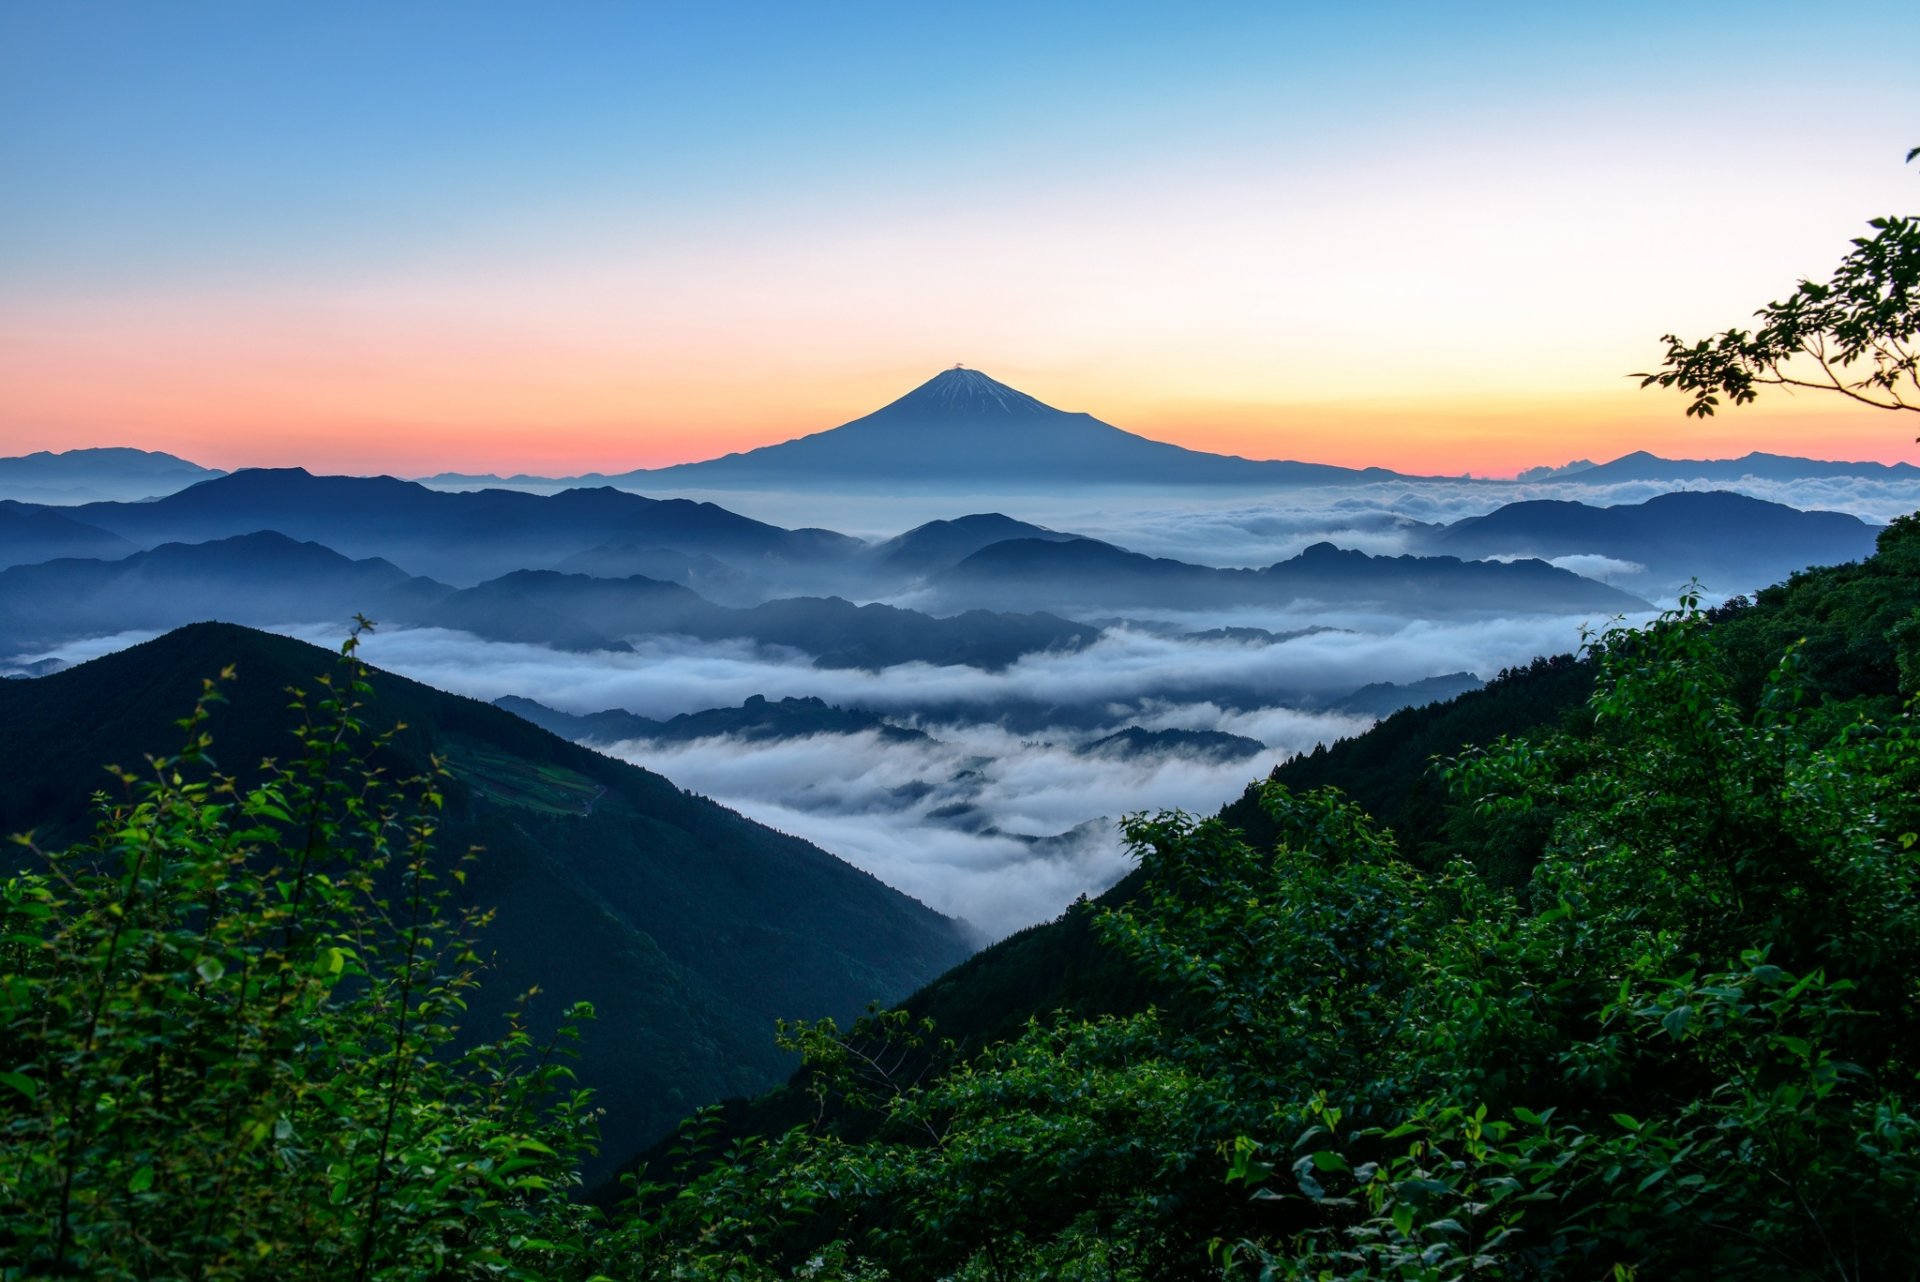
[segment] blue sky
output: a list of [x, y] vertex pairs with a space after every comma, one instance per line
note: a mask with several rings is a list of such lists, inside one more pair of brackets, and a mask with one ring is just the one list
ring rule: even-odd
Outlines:
[[[64, 446], [92, 430], [234, 454], [245, 437], [239, 419], [190, 411], [216, 393], [223, 353], [245, 349], [250, 368], [226, 396], [295, 450], [409, 428], [437, 449], [471, 431], [502, 459], [533, 429], [566, 434], [583, 461], [622, 447], [659, 460], [830, 425], [908, 375], [970, 356], [1127, 425], [1259, 449], [1258, 418], [1349, 394], [1369, 367], [1347, 356], [1366, 326], [1437, 335], [1496, 325], [1525, 301], [1493, 283], [1542, 266], [1503, 258], [1507, 229], [1558, 225], [1616, 279], [1639, 263], [1725, 324], [1829, 260], [1863, 219], [1916, 190], [1898, 157], [1920, 140], [1919, 11], [1910, 4], [1856, 4], [1839, 20], [1813, 6], [1227, 5], [575, 4], [0, 3], [0, 362], [0, 444]], [[1564, 336], [1530, 309], [1513, 359], [1511, 384], [1463, 351], [1379, 384], [1383, 397], [1433, 392], [1438, 370], [1448, 398], [1536, 399], [1577, 371], [1567, 348], [1595, 352], [1592, 389], [1617, 376], [1629, 298], [1582, 298], [1592, 282], [1568, 276]], [[1694, 319], [1652, 284], [1637, 336]], [[1399, 237], [1439, 276], [1372, 251]], [[1393, 275], [1412, 276], [1403, 314], [1382, 317]], [[486, 393], [458, 394], [463, 362], [488, 368]], [[368, 389], [364, 416], [332, 390], [340, 378]], [[406, 385], [394, 353], [414, 350], [426, 375]], [[506, 384], [502, 351], [519, 345], [525, 376]], [[1273, 258], [1273, 239], [1300, 244], [1298, 260]], [[1691, 281], [1689, 241], [1712, 258]], [[1671, 201], [1670, 229], [1643, 219]]]

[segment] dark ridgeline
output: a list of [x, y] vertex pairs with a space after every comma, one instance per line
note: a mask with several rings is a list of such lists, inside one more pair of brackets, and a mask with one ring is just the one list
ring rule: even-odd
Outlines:
[[137, 551], [137, 546], [126, 539], [69, 517], [59, 510], [0, 499], [0, 569], [16, 565], [32, 564], [60, 558], [118, 558]]
[[39, 451], [25, 455], [0, 458], [0, 499], [52, 504], [70, 504], [102, 500], [137, 500], [171, 493], [199, 481], [223, 475], [220, 470], [207, 468], [167, 453], [122, 447], [77, 448], [61, 452]]
[[507, 696], [494, 700], [496, 705], [575, 742], [606, 745], [636, 740], [678, 744], [717, 736], [756, 742], [809, 738], [816, 735], [850, 735], [870, 732], [886, 743], [930, 742], [930, 737], [921, 731], [893, 725], [873, 713], [830, 705], [816, 697], [790, 697], [775, 701], [755, 695], [736, 708], [713, 708], [658, 720], [616, 708], [585, 714], [567, 714], [527, 698]]
[[545, 571], [517, 571], [465, 590], [408, 574], [382, 558], [352, 560], [320, 545], [265, 531], [197, 544], [169, 544], [115, 561], [64, 560], [0, 570], [0, 655], [28, 653], [77, 638], [137, 629], [164, 629], [206, 619], [265, 626], [347, 620], [359, 612], [387, 624], [457, 628], [487, 639], [536, 643], [577, 650], [626, 650], [628, 636], [669, 633], [710, 640], [739, 639], [794, 648], [826, 667], [878, 668], [911, 661], [999, 668], [1035, 651], [1076, 648], [1092, 641], [1100, 630], [1050, 615], [968, 612], [946, 619], [878, 604], [859, 606], [838, 598], [788, 598], [741, 609], [715, 605], [686, 588], [645, 578], [607, 579]]
[[1601, 507], [1565, 500], [1533, 500], [1507, 504], [1488, 514], [1420, 530], [1413, 541], [1420, 551], [1471, 558], [1600, 555], [1643, 567], [1623, 577], [1643, 590], [1670, 592], [1693, 576], [1720, 593], [1748, 592], [1809, 567], [1861, 560], [1873, 554], [1878, 527], [1847, 513], [1803, 510], [1726, 491], [1679, 491], [1637, 503]]
[[1788, 481], [1846, 478], [1920, 481], [1920, 468], [1907, 462], [1891, 464], [1822, 460], [1755, 452], [1733, 459], [1703, 460], [1668, 459], [1645, 451], [1635, 451], [1608, 462], [1580, 469], [1566, 478], [1585, 484], [1603, 485], [1629, 481], [1662, 482], [1763, 480]]
[[1047, 541], [1020, 538], [991, 545], [927, 580], [936, 600], [947, 607], [993, 601], [1017, 608], [1046, 600], [1056, 607], [1206, 609], [1253, 605], [1282, 606], [1295, 601], [1386, 604], [1409, 616], [1469, 612], [1561, 613], [1588, 610], [1618, 612], [1648, 609], [1645, 600], [1536, 560], [1501, 562], [1462, 561], [1453, 557], [1375, 556], [1319, 542], [1291, 559], [1260, 569], [1221, 569], [1137, 554], [1097, 540]]
[[917, 577], [951, 566], [976, 552], [995, 543], [1011, 539], [1071, 540], [1081, 536], [1060, 532], [995, 513], [979, 513], [948, 520], [933, 520], [873, 546], [869, 555], [877, 571], [884, 576]]
[[441, 491], [390, 477], [315, 476], [300, 468], [246, 470], [195, 485], [154, 502], [87, 504], [70, 510], [73, 517], [137, 542], [204, 541], [271, 529], [298, 540], [318, 542], [352, 557], [381, 556], [456, 585], [466, 585], [516, 569], [547, 566], [595, 548], [624, 544], [718, 557], [737, 570], [764, 565], [794, 572], [856, 554], [865, 543], [827, 530], [785, 530], [708, 503], [679, 499], [655, 499], [611, 488], [571, 489], [548, 497], [509, 490]]
[[[466, 902], [499, 910], [482, 941], [491, 963], [470, 1025], [490, 1035], [504, 1006], [537, 984], [536, 1025], [546, 1028], [569, 1001], [591, 1000], [600, 1013], [582, 1047], [579, 1071], [606, 1109], [602, 1172], [663, 1132], [701, 1102], [770, 1086], [791, 1067], [772, 1041], [776, 1018], [830, 1014], [848, 1019], [872, 1000], [895, 1000], [969, 954], [970, 940], [963, 927], [808, 843], [767, 829], [646, 771], [577, 746], [501, 709], [375, 671], [368, 727], [407, 726], [375, 761], [399, 775], [416, 773], [438, 752], [453, 769], [437, 849], [450, 863], [472, 845], [484, 848], [462, 891]], [[146, 753], [178, 750], [178, 726], [205, 679], [232, 663], [239, 673], [210, 723], [218, 767], [249, 782], [261, 760], [294, 751], [287, 692], [332, 669], [333, 655], [304, 643], [228, 625], [200, 624], [41, 679], [0, 681], [1, 833], [33, 830], [54, 849], [91, 828], [91, 794], [116, 788], [103, 764], [137, 768]]]

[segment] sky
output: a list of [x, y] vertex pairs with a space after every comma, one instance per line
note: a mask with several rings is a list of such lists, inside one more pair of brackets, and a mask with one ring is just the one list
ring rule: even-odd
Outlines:
[[1658, 364], [1661, 334], [1707, 335], [1832, 268], [1870, 217], [1920, 208], [1920, 77], [1910, 73], [1920, 6], [1871, 0], [1834, 11], [1802, 4], [1077, 4], [341, 3], [318, 5], [0, 2], [0, 454], [116, 443], [169, 450], [217, 467], [300, 464], [325, 471], [613, 471], [699, 459], [817, 431], [869, 412], [959, 360], [1057, 405], [1160, 439], [1230, 453], [1480, 476], [1642, 448], [1694, 458], [1761, 450], [1886, 461], [1920, 459], [1906, 422], [1815, 396], [1777, 397], [1703, 424], [1626, 375]]

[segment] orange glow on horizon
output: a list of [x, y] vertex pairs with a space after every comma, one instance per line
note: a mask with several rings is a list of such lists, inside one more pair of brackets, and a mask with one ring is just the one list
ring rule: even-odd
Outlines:
[[[292, 368], [228, 347], [236, 372], [216, 381], [195, 369], [199, 352], [175, 339], [111, 368], [55, 342], [41, 342], [7, 377], [12, 418], [37, 428], [0, 430], [0, 454], [109, 444], [161, 449], [209, 466], [298, 466], [328, 472], [585, 474], [689, 463], [822, 431], [884, 406], [936, 372], [924, 367], [871, 368], [830, 374], [811, 359], [749, 378], [681, 358], [644, 368], [564, 367], [536, 377], [523, 353], [476, 353], [470, 345], [383, 365], [316, 350]], [[1067, 411], [1083, 411], [1135, 434], [1230, 456], [1390, 468], [1412, 474], [1510, 476], [1527, 466], [1613, 459], [1640, 448], [1673, 458], [1716, 459], [1757, 451], [1881, 463], [1920, 462], [1905, 415], [1875, 413], [1812, 395], [1763, 394], [1760, 402], [1701, 421], [1682, 415], [1684, 396], [1632, 385], [1564, 395], [1493, 393], [1328, 401], [1242, 394], [1234, 399], [1180, 397], [1140, 385], [1140, 373], [1111, 387], [1098, 369], [1074, 368], [1071, 378], [989, 367], [988, 373]]]

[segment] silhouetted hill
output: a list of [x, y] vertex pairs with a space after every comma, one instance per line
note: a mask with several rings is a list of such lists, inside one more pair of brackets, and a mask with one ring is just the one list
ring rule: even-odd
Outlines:
[[1404, 708], [1415, 707], [1451, 698], [1479, 687], [1484, 683], [1468, 671], [1439, 675], [1407, 683], [1383, 682], [1370, 683], [1327, 705], [1332, 710], [1384, 718]]
[[981, 549], [1004, 540], [1020, 538], [1066, 541], [1080, 536], [1054, 531], [995, 512], [929, 522], [873, 546], [871, 554], [877, 569], [883, 573], [905, 577], [918, 576], [950, 567]]
[[1644, 574], [1621, 573], [1629, 581], [1666, 591], [1696, 576], [1712, 589], [1730, 594], [1749, 591], [1811, 566], [1839, 564], [1872, 555], [1877, 527], [1846, 513], [1802, 510], [1726, 491], [1684, 491], [1654, 497], [1642, 503], [1602, 507], [1562, 500], [1538, 500], [1508, 504], [1484, 516], [1467, 518], [1425, 533], [1419, 540], [1421, 550], [1467, 557], [1518, 556], [1543, 558], [1602, 556], [1644, 567]]
[[788, 697], [774, 702], [756, 694], [737, 708], [714, 708], [657, 721], [618, 708], [587, 714], [568, 714], [516, 695], [495, 699], [494, 704], [575, 742], [607, 744], [628, 740], [683, 742], [716, 737], [730, 737], [753, 741], [805, 738], [823, 734], [847, 735], [872, 732], [887, 742], [926, 741], [929, 737], [922, 732], [889, 724], [875, 714], [832, 706], [817, 697]]
[[[547, 1024], [566, 1002], [591, 999], [598, 1009], [577, 1068], [605, 1108], [602, 1171], [650, 1141], [700, 1102], [769, 1086], [791, 1067], [771, 1041], [775, 1018], [831, 1014], [848, 1019], [872, 999], [894, 1000], [967, 954], [960, 926], [807, 843], [769, 830], [646, 771], [574, 745], [502, 710], [376, 670], [365, 718], [372, 729], [406, 725], [375, 761], [395, 772], [416, 773], [435, 752], [451, 763], [438, 849], [451, 861], [473, 844], [485, 847], [461, 893], [499, 914], [482, 939], [494, 963], [483, 990], [496, 1006], [537, 985], [536, 1023]], [[182, 734], [173, 721], [188, 710], [205, 679], [231, 663], [239, 673], [210, 721], [219, 767], [248, 781], [263, 758], [293, 751], [286, 691], [332, 669], [333, 655], [303, 643], [228, 625], [200, 624], [41, 679], [0, 682], [1, 833], [36, 828], [47, 845], [72, 839], [88, 827], [91, 792], [114, 786], [102, 764], [138, 767], [144, 753], [176, 749]], [[469, 1022], [487, 1024], [495, 1014], [476, 1009]]]
[[998, 492], [1095, 486], [1242, 485], [1336, 484], [1397, 478], [1391, 471], [1280, 461], [1258, 461], [1201, 452], [1135, 435], [1084, 414], [1061, 411], [972, 369], [948, 369], [882, 409], [830, 430], [722, 458], [623, 475], [618, 480], [660, 488], [774, 488], [836, 485], [941, 490], [989, 486]]
[[265, 531], [198, 544], [168, 544], [116, 560], [63, 559], [0, 570], [0, 654], [81, 637], [140, 629], [165, 629], [208, 619], [259, 625], [338, 621], [344, 630], [356, 613], [393, 620], [416, 618], [453, 590], [431, 580], [414, 578], [384, 559], [352, 560], [318, 544], [297, 542], [279, 533]]
[[1748, 478], [1781, 481], [1859, 477], [1875, 479], [1920, 479], [1920, 468], [1908, 463], [1849, 462], [1818, 460], [1756, 452], [1732, 459], [1706, 460], [1666, 459], [1646, 451], [1636, 451], [1607, 462], [1582, 469], [1566, 478], [1580, 483], [1607, 484], [1630, 481], [1735, 481]]
[[265, 529], [324, 544], [353, 557], [380, 556], [450, 583], [469, 584], [517, 569], [547, 564], [608, 544], [627, 544], [718, 557], [746, 571], [762, 564], [792, 568], [854, 556], [866, 544], [825, 530], [787, 530], [745, 517], [709, 503], [651, 498], [610, 488], [572, 489], [548, 496], [505, 490], [446, 492], [390, 477], [315, 476], [300, 468], [248, 470], [205, 482], [151, 503], [96, 503], [74, 509], [74, 517], [147, 545], [167, 540], [202, 541]]
[[0, 499], [0, 569], [65, 557], [111, 559], [125, 556], [137, 550], [137, 546], [118, 536], [71, 518], [57, 510]]
[[1093, 539], [1060, 542], [1020, 539], [996, 543], [929, 579], [930, 588], [942, 603], [961, 604], [989, 598], [1014, 608], [1044, 601], [1052, 607], [1205, 609], [1254, 604], [1279, 605], [1294, 601], [1390, 603], [1403, 613], [1423, 615], [1463, 611], [1576, 612], [1587, 610], [1614, 612], [1646, 609], [1646, 601], [1533, 559], [1508, 563], [1464, 561], [1451, 557], [1373, 556], [1320, 542], [1293, 558], [1259, 570], [1214, 568], [1133, 553]]
[[742, 638], [804, 651], [825, 667], [877, 668], [913, 661], [1000, 669], [1028, 652], [1085, 645], [1097, 637], [1098, 629], [1042, 613], [1006, 614], [972, 611], [947, 619], [880, 604], [857, 606], [838, 598], [780, 599], [742, 610], [716, 606], [682, 587], [639, 577], [615, 580], [523, 570], [453, 594], [434, 607], [429, 621], [494, 639], [544, 642], [581, 648], [614, 648], [626, 637], [645, 634], [681, 634], [707, 640]]
[[71, 449], [63, 452], [39, 451], [21, 456], [0, 458], [0, 498], [37, 503], [72, 504], [103, 500], [135, 500], [169, 493], [223, 473], [166, 453], [121, 447]]
[[1268, 747], [1259, 740], [1226, 732], [1173, 729], [1150, 731], [1137, 726], [1128, 727], [1082, 746], [1081, 755], [1129, 759], [1156, 756], [1173, 756], [1185, 759], [1218, 762], [1240, 760], [1266, 753]]
[[627, 578], [635, 575], [683, 586], [716, 603], [726, 605], [751, 605], [776, 594], [767, 583], [705, 553], [687, 553], [661, 548], [645, 548], [630, 544], [598, 546], [565, 558], [549, 568], [559, 572], [606, 578]]

